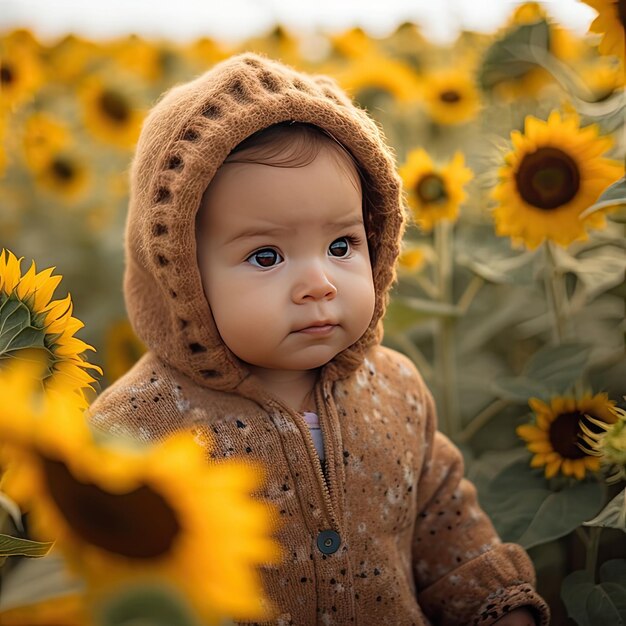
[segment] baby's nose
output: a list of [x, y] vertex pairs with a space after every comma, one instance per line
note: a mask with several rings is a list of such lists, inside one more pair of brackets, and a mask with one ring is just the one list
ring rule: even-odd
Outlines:
[[294, 302], [304, 302], [308, 300], [312, 300], [333, 299], [337, 293], [337, 289], [331, 278], [321, 265], [316, 264], [306, 267], [299, 272], [293, 289], [292, 295]]

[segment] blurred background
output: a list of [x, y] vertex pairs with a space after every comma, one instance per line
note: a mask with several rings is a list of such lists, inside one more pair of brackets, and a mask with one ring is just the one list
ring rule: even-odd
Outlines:
[[[468, 468], [501, 535], [528, 547], [538, 569], [540, 589], [554, 610], [554, 624], [593, 623], [567, 621], [568, 575], [615, 557], [626, 568], [624, 536], [616, 521], [593, 546], [581, 526], [618, 492], [591, 478], [592, 456], [558, 446], [565, 429], [577, 442], [579, 418], [589, 412], [612, 423], [610, 408], [623, 402], [626, 386], [624, 347], [625, 250], [624, 227], [624, 8], [613, 0], [518, 2], [499, 0], [293, 2], [286, 0], [212, 2], [137, 0], [84, 1], [0, 0], [0, 246], [23, 258], [22, 274], [34, 259], [39, 270], [53, 266], [64, 279], [55, 297], [71, 294], [75, 316], [86, 325], [76, 334], [97, 350], [88, 360], [104, 369], [94, 388], [101, 390], [128, 370], [145, 350], [126, 320], [122, 291], [124, 222], [128, 198], [128, 169], [144, 115], [166, 89], [194, 77], [235, 52], [259, 51], [306, 71], [329, 74], [379, 123], [396, 154], [415, 221], [408, 230], [397, 283], [385, 321], [385, 343], [412, 358], [436, 396], [441, 426], [462, 448]], [[545, 457], [523, 443], [519, 428], [530, 421], [545, 450], [556, 456], [559, 474], [556, 478]], [[537, 189], [566, 196], [569, 210], [538, 201]], [[558, 177], [567, 170], [583, 181], [594, 180], [592, 192]], [[512, 173], [511, 163], [525, 163], [538, 177], [525, 179]], [[526, 489], [533, 497], [506, 500]]]
[[[0, 245], [45, 267], [56, 265], [86, 327], [81, 336], [98, 349], [92, 360], [105, 368], [104, 385], [122, 373], [141, 351], [126, 324], [121, 294], [123, 226], [127, 195], [127, 171], [143, 115], [166, 88], [195, 76], [226, 56], [244, 50], [259, 50], [303, 69], [333, 74], [356, 101], [381, 122], [401, 161], [413, 147], [424, 146], [440, 159], [460, 149], [470, 163], [488, 178], [498, 157], [494, 137], [507, 138], [509, 130], [523, 123], [525, 114], [546, 112], [564, 97], [563, 76], [555, 77], [539, 66], [517, 67], [510, 80], [490, 79], [481, 86], [476, 78], [481, 59], [490, 46], [514, 26], [544, 19], [550, 23], [550, 51], [569, 68], [573, 68], [590, 84], [592, 98], [605, 99], [620, 83], [619, 65], [596, 54], [597, 40], [585, 36], [596, 11], [578, 0], [555, 0], [539, 4], [491, 0], [476, 4], [469, 0], [361, 2], [236, 1], [226, 5], [188, 0], [169, 2], [111, 0], [106, 3], [60, 0], [52, 5], [44, 0], [0, 0], [0, 53], [2, 57], [2, 82], [0, 86]], [[449, 87], [462, 94], [451, 120], [432, 103], [437, 91]], [[473, 196], [467, 214], [484, 212], [484, 197]], [[445, 85], [430, 81], [438, 73]]]
[[[174, 3], [163, 0], [112, 0], [106, 4], [91, 1], [57, 0], [53, 11], [45, 0], [1, 0], [0, 26], [5, 29], [22, 28], [32, 29], [41, 38], [50, 40], [73, 32], [89, 38], [99, 38], [135, 34], [147, 37], [164, 37], [183, 42], [194, 38], [209, 37], [233, 43], [254, 35], [261, 35], [278, 24], [295, 31], [312, 34], [319, 30], [335, 32], [359, 26], [375, 37], [387, 36], [400, 24], [407, 21], [417, 24], [430, 40], [440, 43], [452, 42], [462, 30], [489, 33], [504, 25], [512, 10], [521, 3], [514, 0], [487, 0], [477, 3], [467, 0], [447, 0], [435, 3], [424, 0], [391, 0], [383, 4], [369, 0], [365, 1], [349, 0], [339, 3], [323, 0], [315, 3], [284, 0], [237, 0], [218, 7], [216, 3], [193, 0], [182, 0]], [[548, 0], [544, 5], [560, 23], [580, 35], [586, 31], [595, 14], [592, 8], [576, 0]]]

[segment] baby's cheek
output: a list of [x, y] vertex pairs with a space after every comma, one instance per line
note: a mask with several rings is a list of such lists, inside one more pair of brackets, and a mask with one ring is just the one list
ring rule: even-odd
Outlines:
[[352, 308], [355, 314], [356, 322], [360, 331], [359, 336], [365, 332], [369, 326], [375, 309], [375, 291], [371, 275], [363, 274], [359, 280], [354, 282], [353, 287], [354, 292], [351, 296], [352, 304]]

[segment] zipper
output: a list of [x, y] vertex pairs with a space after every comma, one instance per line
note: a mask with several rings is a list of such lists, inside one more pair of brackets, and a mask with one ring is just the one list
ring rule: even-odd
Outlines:
[[[316, 449], [309, 429], [303, 417], [293, 411], [288, 407], [280, 403], [281, 410], [298, 423], [301, 431], [305, 429], [303, 436], [310, 455], [313, 459], [313, 465], [318, 479], [318, 483], [321, 488], [323, 500], [326, 507], [331, 526], [337, 531], [338, 525], [328, 482], [322, 470], [321, 461]], [[327, 440], [324, 429], [322, 428], [322, 436], [324, 443], [324, 448], [327, 461], [327, 470], [330, 478], [332, 464], [328, 462], [328, 451]]]

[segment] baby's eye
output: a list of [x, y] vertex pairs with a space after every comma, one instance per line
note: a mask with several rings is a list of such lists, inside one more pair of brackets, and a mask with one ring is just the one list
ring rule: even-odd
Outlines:
[[264, 268], [271, 267], [279, 263], [279, 259], [282, 260], [282, 258], [278, 252], [271, 248], [264, 248], [253, 253], [245, 260], [249, 261], [253, 265]]
[[351, 245], [356, 245], [354, 238], [347, 236], [336, 239], [329, 247], [329, 250], [332, 256], [339, 257], [344, 257], [348, 255], [351, 249]]

